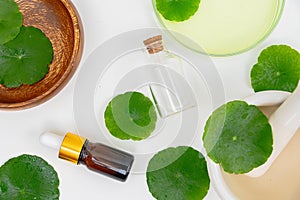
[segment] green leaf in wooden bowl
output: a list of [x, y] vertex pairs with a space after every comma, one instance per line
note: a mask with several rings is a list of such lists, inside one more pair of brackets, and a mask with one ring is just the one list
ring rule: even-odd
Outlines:
[[13, 0], [1, 0], [0, 3], [0, 45], [5, 43], [13, 39], [17, 36], [20, 31], [20, 27], [22, 26], [23, 21], [23, 17], [16, 2]]
[[21, 86], [23, 84], [33, 84], [41, 80], [47, 73], [49, 69], [48, 65], [50, 64], [53, 58], [53, 51], [52, 46], [50, 40], [46, 37], [42, 31], [36, 28], [32, 27], [26, 27], [22, 26], [19, 35], [15, 39], [8, 42], [0, 46], [0, 84], [2, 84], [9, 88], [13, 88]]

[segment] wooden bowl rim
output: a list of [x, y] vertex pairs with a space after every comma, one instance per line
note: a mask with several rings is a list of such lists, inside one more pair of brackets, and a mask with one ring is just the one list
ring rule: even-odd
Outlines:
[[51, 87], [47, 91], [40, 95], [36, 97], [22, 102], [10, 103], [0, 103], [0, 110], [21, 110], [31, 108], [39, 105], [47, 101], [53, 97], [61, 91], [67, 84], [73, 76], [81, 60], [83, 49], [83, 41], [84, 37], [82, 21], [78, 12], [73, 4], [70, 0], [56, 0], [62, 2], [64, 6], [67, 10], [70, 15], [72, 21], [74, 33], [74, 38], [79, 38], [78, 40], [74, 39], [74, 45], [69, 65], [67, 69], [64, 73], [62, 77]]

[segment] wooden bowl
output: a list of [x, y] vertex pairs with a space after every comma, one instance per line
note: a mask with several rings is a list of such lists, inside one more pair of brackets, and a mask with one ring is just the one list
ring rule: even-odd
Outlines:
[[23, 15], [23, 24], [26, 26], [33, 26], [42, 30], [52, 43], [54, 55], [52, 63], [49, 66], [49, 71], [45, 77], [40, 81], [32, 85], [23, 85], [17, 88], [10, 89], [0, 84], [0, 109], [10, 109], [15, 110], [29, 108], [40, 104], [48, 100], [60, 91], [68, 82], [71, 78], [79, 64], [82, 55], [83, 45], [83, 30], [81, 21], [78, 13], [72, 3], [68, 0], [16, 0]]

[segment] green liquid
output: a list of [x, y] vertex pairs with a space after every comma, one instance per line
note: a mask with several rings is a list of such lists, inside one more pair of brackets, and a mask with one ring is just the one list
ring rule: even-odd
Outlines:
[[183, 22], [174, 22], [166, 20], [159, 14], [157, 14], [162, 24], [168, 29], [179, 33], [187, 37], [194, 42], [191, 42], [179, 35], [173, 34], [181, 43], [197, 51], [215, 55], [229, 55], [238, 53], [247, 50], [255, 45], [267, 36], [275, 26], [281, 13], [281, 9], [283, 5], [283, 1], [277, 0], [202, 0], [198, 10], [190, 19]]

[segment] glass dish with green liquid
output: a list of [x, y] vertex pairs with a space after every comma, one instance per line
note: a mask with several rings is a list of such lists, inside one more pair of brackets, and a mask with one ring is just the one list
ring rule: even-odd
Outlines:
[[[272, 31], [280, 19], [284, 5], [284, 0], [201, 0], [197, 12], [186, 21], [179, 22], [166, 20], [159, 12], [156, 8], [156, 0], [153, 0], [153, 6], [159, 20], [163, 27], [170, 31], [171, 34], [181, 43], [191, 49], [201, 53], [218, 56], [226, 56], [241, 53], [250, 49], [266, 38]], [[179, 35], [181, 34], [185, 36], [191, 39], [190, 42], [183, 38]]]

